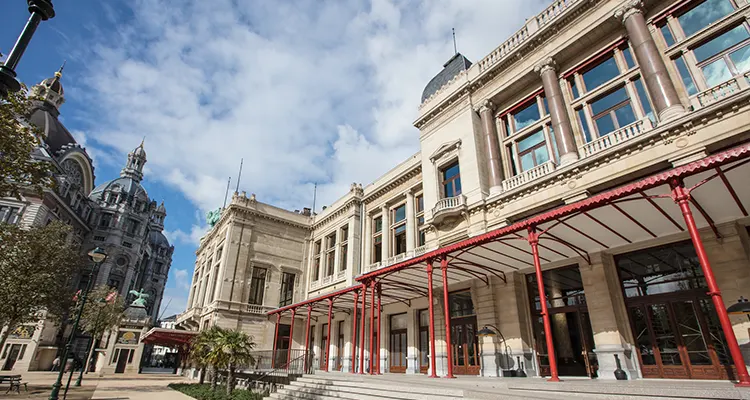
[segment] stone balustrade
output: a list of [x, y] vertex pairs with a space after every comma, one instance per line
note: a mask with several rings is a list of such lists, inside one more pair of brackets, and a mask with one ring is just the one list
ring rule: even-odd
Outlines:
[[546, 162], [524, 172], [503, 181], [503, 190], [508, 191], [549, 174], [555, 170], [555, 163], [551, 160]]
[[246, 312], [254, 314], [265, 314], [270, 311], [271, 311], [277, 308], [272, 306], [259, 305], [247, 304], [246, 307]]
[[696, 97], [698, 102], [701, 107], [704, 107], [717, 102], [725, 98], [740, 92], [741, 91], [748, 88], [748, 83], [747, 78], [743, 79], [733, 78], [729, 80], [700, 93]]
[[607, 149], [622, 143], [653, 129], [653, 124], [649, 118], [644, 118], [637, 121], [590, 142], [579, 147], [579, 153], [581, 158], [588, 157], [601, 152]]

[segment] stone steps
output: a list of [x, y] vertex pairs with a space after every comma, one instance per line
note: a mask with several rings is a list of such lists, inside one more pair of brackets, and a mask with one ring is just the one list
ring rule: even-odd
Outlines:
[[271, 398], [286, 400], [317, 400], [328, 399], [351, 400], [376, 400], [380, 399], [387, 400], [446, 400], [463, 399], [463, 391], [436, 387], [410, 385], [399, 385], [392, 382], [380, 382], [355, 376], [348, 377], [344, 376], [321, 377], [305, 376], [271, 394]]
[[512, 380], [507, 383], [511, 392], [521, 394], [527, 394], [556, 399], [560, 396], [572, 395], [578, 398], [606, 399], [610, 400], [633, 399], [639, 400], [652, 399], [664, 400], [687, 399], [723, 400], [735, 400], [750, 399], [750, 390], [736, 388], [727, 382], [665, 381], [631, 381], [627, 383], [614, 381], [569, 381], [556, 384], [538, 381], [518, 381]]

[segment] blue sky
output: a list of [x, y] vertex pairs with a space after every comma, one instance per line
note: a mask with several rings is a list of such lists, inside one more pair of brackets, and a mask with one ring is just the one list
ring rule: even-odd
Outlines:
[[[184, 310], [199, 237], [206, 231], [204, 212], [221, 206], [228, 176], [235, 180], [241, 157], [245, 162], [240, 189], [257, 195], [258, 200], [293, 210], [312, 205], [313, 185], [318, 182], [318, 206], [329, 204], [348, 191], [351, 182], [368, 183], [420, 149], [418, 131], [412, 127], [423, 87], [452, 55], [451, 28], [456, 28], [459, 51], [476, 62], [522, 26], [524, 20], [548, 5], [545, 0], [433, 0], [429, 1], [365, 0], [334, 1], [186, 0], [177, 3], [166, 0], [55, 0], [56, 18], [41, 23], [17, 70], [22, 81], [30, 86], [49, 76], [67, 59], [63, 80], [67, 102], [61, 107], [61, 119], [94, 159], [97, 184], [118, 176], [128, 153], [145, 135], [148, 158], [144, 186], [152, 199], [165, 201], [168, 213], [165, 231], [176, 248], [162, 306], [165, 316]], [[7, 54], [29, 16], [24, 0], [5, 1], [0, 6], [0, 51]]]

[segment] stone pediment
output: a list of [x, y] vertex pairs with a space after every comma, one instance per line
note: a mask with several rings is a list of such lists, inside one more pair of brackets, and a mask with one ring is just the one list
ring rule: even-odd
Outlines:
[[459, 149], [461, 145], [461, 139], [459, 139], [454, 141], [446, 143], [440, 146], [430, 157], [431, 162], [434, 163], [444, 155], [451, 152]]

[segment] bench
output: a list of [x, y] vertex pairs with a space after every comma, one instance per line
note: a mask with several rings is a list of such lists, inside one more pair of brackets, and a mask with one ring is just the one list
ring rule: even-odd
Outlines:
[[5, 393], [6, 394], [14, 390], [20, 395], [20, 388], [22, 385], [27, 393], [28, 391], [28, 382], [21, 382], [21, 375], [0, 375], [0, 384], [7, 383], [9, 384], [9, 386]]

